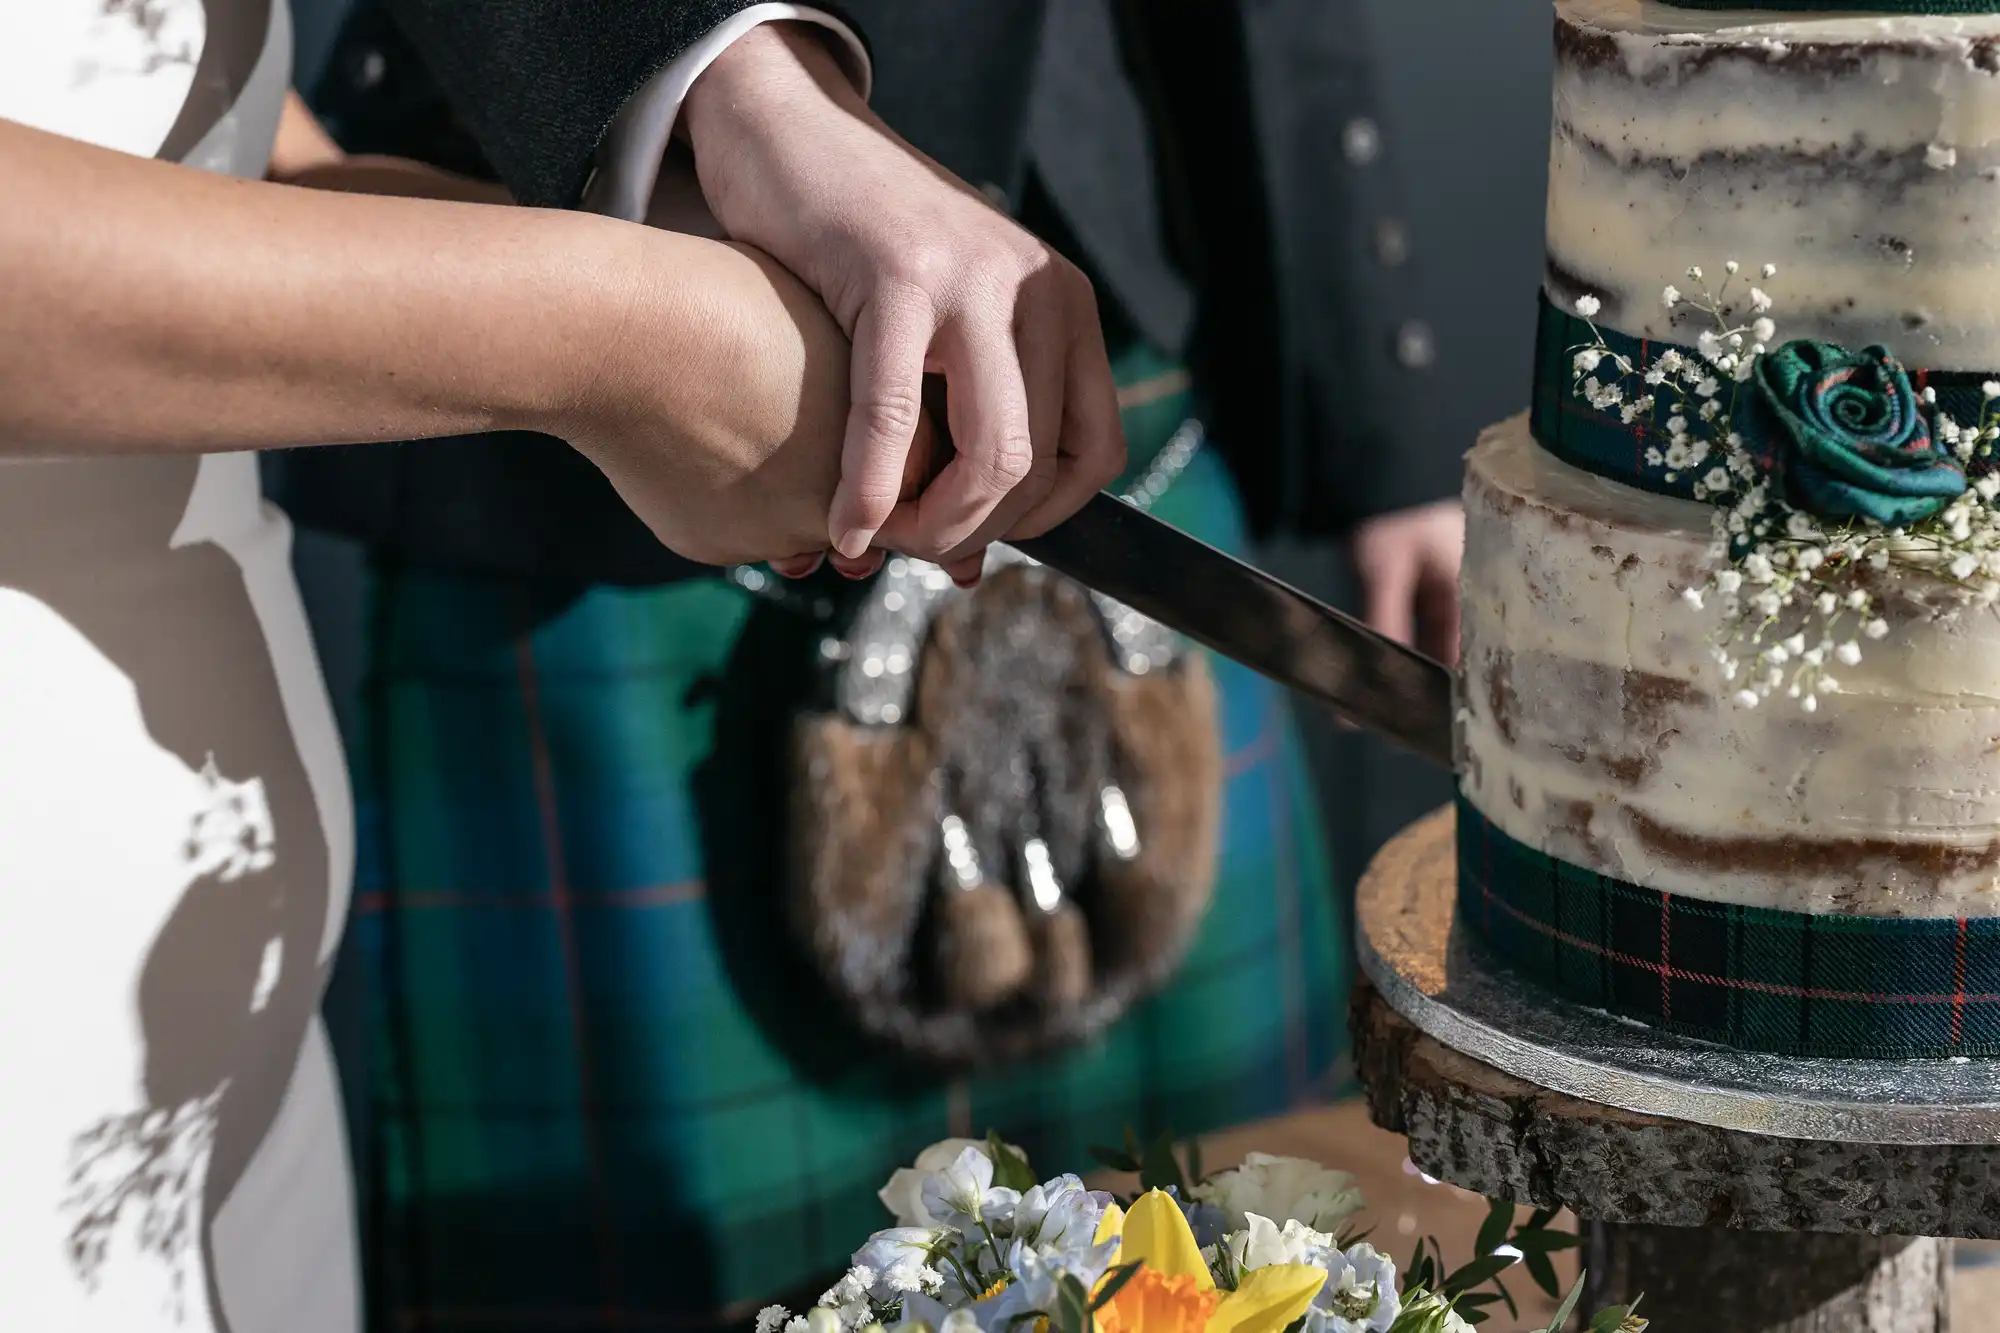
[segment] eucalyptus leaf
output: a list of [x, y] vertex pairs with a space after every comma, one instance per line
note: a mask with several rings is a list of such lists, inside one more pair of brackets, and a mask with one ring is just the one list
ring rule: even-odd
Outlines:
[[1087, 1149], [1093, 1159], [1109, 1169], [1129, 1173], [1137, 1173], [1141, 1165], [1136, 1158], [1119, 1149], [1098, 1145], [1092, 1145]]
[[1140, 1182], [1143, 1190], [1175, 1190], [1184, 1197], [1187, 1191], [1181, 1165], [1175, 1153], [1175, 1139], [1170, 1131], [1164, 1131], [1148, 1145], [1141, 1159]]
[[1406, 1288], [1428, 1287], [1426, 1245], [1424, 1240], [1420, 1236], [1410, 1259], [1404, 1268]]
[[1513, 1242], [1514, 1246], [1526, 1253], [1548, 1253], [1579, 1247], [1582, 1239], [1575, 1233], [1544, 1229], [1518, 1235]]
[[1489, 1211], [1476, 1236], [1474, 1248], [1476, 1257], [1489, 1256], [1505, 1242], [1515, 1217], [1515, 1206], [1511, 1200], [1493, 1199], [1489, 1205]]
[[1471, 1261], [1450, 1274], [1445, 1280], [1441, 1289], [1446, 1296], [1454, 1296], [1482, 1285], [1513, 1266], [1517, 1261], [1510, 1255], [1487, 1254]]
[[994, 1184], [999, 1187], [1019, 1191], [1031, 1189], [1038, 1183], [1025, 1155], [1015, 1151], [1005, 1144], [998, 1131], [989, 1131], [987, 1143], [988, 1152], [994, 1163]]
[[1552, 1263], [1545, 1253], [1537, 1252], [1528, 1252], [1524, 1258], [1524, 1265], [1531, 1278], [1542, 1291], [1552, 1298], [1557, 1297], [1561, 1290], [1559, 1280]]
[[1577, 1281], [1563, 1299], [1550, 1323], [1538, 1333], [1560, 1333], [1579, 1302], [1583, 1291], [1585, 1274], [1580, 1273]]

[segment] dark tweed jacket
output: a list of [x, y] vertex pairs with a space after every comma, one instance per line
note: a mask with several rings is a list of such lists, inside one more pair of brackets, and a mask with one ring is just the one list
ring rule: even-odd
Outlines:
[[[1455, 492], [1464, 442], [1443, 437], [1427, 409], [1438, 393], [1429, 336], [1376, 125], [1359, 0], [843, 0], [823, 4], [859, 29], [875, 59], [875, 107], [917, 146], [1012, 208], [1090, 271], [1114, 325], [1192, 361], [1213, 434], [1229, 457], [1259, 533], [1335, 534], [1363, 518]], [[314, 101], [350, 150], [400, 152], [503, 180], [525, 203], [566, 207], [580, 198], [608, 121], [645, 79], [746, 0], [380, 0], [361, 0]], [[683, 575], [690, 567], [660, 549], [585, 460], [545, 437], [520, 436], [299, 452], [275, 468], [275, 490], [300, 522], [361, 537], [403, 559], [464, 569], [556, 574], [603, 582], [654, 582]]]

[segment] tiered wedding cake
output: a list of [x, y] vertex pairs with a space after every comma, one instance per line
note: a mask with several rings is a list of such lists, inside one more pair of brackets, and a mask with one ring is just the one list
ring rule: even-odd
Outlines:
[[1461, 921], [1508, 962], [1576, 999], [1700, 1038], [1791, 1054], [1896, 1057], [2000, 1054], [2000, 481], [1985, 481], [2000, 419], [2000, 165], [2000, 0], [1873, 0], [1896, 13], [1804, 13], [1782, 0], [1745, 10], [1633, 0], [1559, 0], [1546, 271], [1533, 413], [1491, 428], [1469, 458], [1463, 624]]

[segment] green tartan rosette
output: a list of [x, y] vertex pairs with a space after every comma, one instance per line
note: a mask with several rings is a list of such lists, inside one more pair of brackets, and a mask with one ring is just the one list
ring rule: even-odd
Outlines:
[[1794, 340], [1757, 358], [1734, 419], [1735, 428], [1763, 474], [1780, 482], [1789, 506], [1821, 519], [1857, 519], [1890, 528], [1915, 524], [1934, 517], [1968, 488], [1964, 464], [1937, 445], [1928, 414], [1902, 365], [1884, 347], [1872, 346], [1858, 353], [1824, 342]]
[[[1731, 699], [1746, 709], [1780, 697], [1811, 713], [1840, 686], [1833, 669], [1860, 663], [1863, 641], [1887, 637], [1891, 625], [1879, 612], [1886, 574], [1933, 620], [2000, 603], [2000, 475], [1993, 470], [2000, 437], [2000, 381], [1962, 373], [1913, 376], [1885, 346], [1852, 350], [1821, 340], [1779, 341], [1772, 297], [1731, 260], [1719, 287], [1711, 288], [1701, 268], [1688, 269], [1691, 296], [1670, 285], [1661, 296], [1676, 325], [1697, 330], [1690, 344], [1658, 343], [1596, 328], [1601, 300], [1585, 293], [1564, 313], [1545, 301], [1535, 438], [1564, 461], [1609, 478], [1713, 505], [1709, 578], [1682, 591], [1691, 609], [1713, 613], [1712, 655]], [[1570, 378], [1569, 394], [1551, 406], [1548, 376], [1560, 366]], [[1564, 347], [1565, 330], [1582, 335]]]

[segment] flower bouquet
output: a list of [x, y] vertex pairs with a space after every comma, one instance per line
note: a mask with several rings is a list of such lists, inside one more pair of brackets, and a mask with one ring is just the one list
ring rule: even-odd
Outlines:
[[[1549, 1252], [1575, 1245], [1575, 1235], [1549, 1230], [1550, 1212], [1537, 1212], [1519, 1227], [1511, 1203], [1495, 1202], [1476, 1244], [1478, 1258], [1448, 1275], [1421, 1241], [1401, 1282], [1395, 1262], [1346, 1227], [1364, 1204], [1352, 1177], [1306, 1160], [1252, 1154], [1238, 1167], [1203, 1179], [1196, 1149], [1184, 1169], [1170, 1139], [1098, 1154], [1112, 1167], [1139, 1173], [1141, 1192], [1123, 1201], [1068, 1174], [1037, 1182], [1023, 1155], [994, 1136], [985, 1141], [947, 1139], [892, 1176], [880, 1196], [897, 1223], [867, 1239], [844, 1277], [801, 1317], [773, 1305], [759, 1316], [756, 1333], [1458, 1333], [1485, 1319], [1490, 1305], [1514, 1302], [1497, 1278], [1518, 1261], [1554, 1296], [1557, 1289]], [[1639, 1333], [1646, 1325], [1628, 1306], [1599, 1311], [1588, 1333]], [[1579, 1280], [1544, 1333], [1557, 1333], [1572, 1315], [1582, 1290]]]

